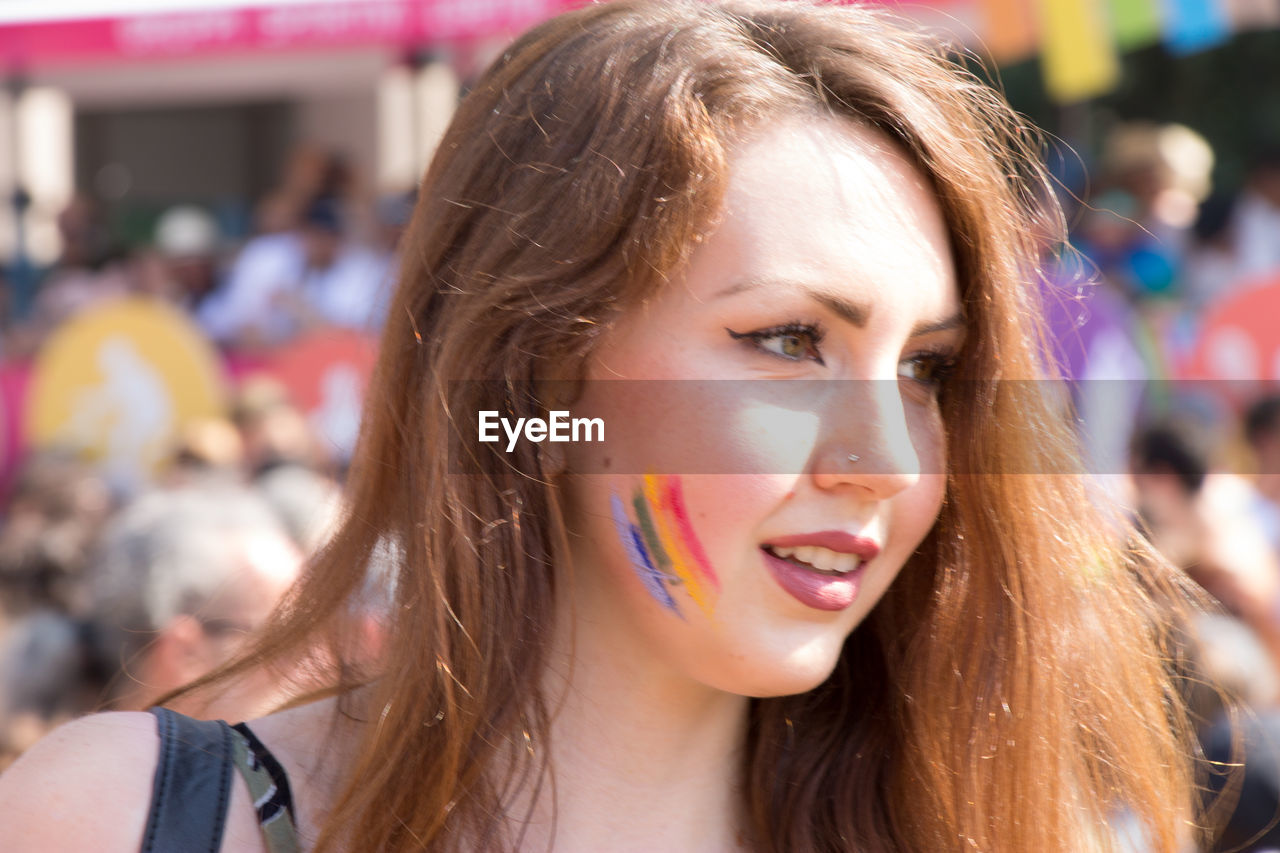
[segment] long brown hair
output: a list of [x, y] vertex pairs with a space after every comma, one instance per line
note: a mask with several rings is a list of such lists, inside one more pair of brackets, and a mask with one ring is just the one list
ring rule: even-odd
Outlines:
[[[509, 390], [546, 375], [573, 376], [617, 314], [663, 285], [718, 210], [726, 178], [726, 149], [735, 135], [781, 114], [818, 109], [873, 126], [896, 140], [932, 182], [949, 226], [969, 331], [955, 391], [943, 393], [952, 473], [947, 500], [933, 531], [865, 625], [853, 633], [831, 679], [809, 694], [753, 701], [742, 776], [753, 842], [762, 851], [1107, 849], [1107, 822], [1123, 809], [1134, 815], [1154, 850], [1175, 850], [1194, 815], [1191, 742], [1175, 680], [1169, 609], [1187, 598], [1180, 582], [1087, 494], [1082, 477], [1028, 474], [1071, 470], [1076, 450], [1054, 402], [1013, 381], [1044, 375], [1035, 303], [1037, 259], [1063, 233], [1031, 134], [993, 91], [956, 65], [933, 39], [868, 8], [793, 3], [627, 0], [576, 10], [537, 27], [512, 45], [465, 98], [423, 182], [349, 484], [350, 516], [253, 652], [218, 678], [328, 642], [336, 665], [326, 676], [336, 693], [367, 685], [364, 731], [318, 844], [323, 851], [358, 840], [363, 849], [504, 849], [514, 843], [502, 816], [514, 793], [544, 781], [548, 712], [539, 693], [563, 532], [553, 479], [533, 449], [514, 464], [468, 450], [476, 410], [502, 407], [534, 417], [533, 400]], [[360, 666], [349, 651], [349, 615], [380, 544], [397, 555], [396, 595], [377, 667]]]

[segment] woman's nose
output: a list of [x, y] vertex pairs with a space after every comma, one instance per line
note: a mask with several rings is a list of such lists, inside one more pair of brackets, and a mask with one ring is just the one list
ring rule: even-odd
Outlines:
[[832, 402], [823, 419], [824, 429], [811, 467], [816, 486], [827, 489], [846, 488], [862, 490], [874, 499], [885, 500], [917, 483], [923, 473], [921, 455], [911, 420], [898, 380], [840, 380], [839, 393], [828, 397]]

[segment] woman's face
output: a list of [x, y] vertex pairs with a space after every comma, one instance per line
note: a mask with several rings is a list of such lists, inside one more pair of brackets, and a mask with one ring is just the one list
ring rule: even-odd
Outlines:
[[754, 134], [734, 150], [723, 214], [694, 249], [689, 264], [648, 303], [628, 313], [604, 338], [591, 359], [584, 393], [571, 409], [604, 419], [607, 445], [569, 444], [564, 490], [569, 529], [575, 636], [633, 671], [684, 678], [740, 695], [780, 695], [811, 690], [831, 673], [846, 637], [862, 622], [934, 523], [944, 495], [945, 449], [937, 393], [965, 333], [947, 233], [928, 181], [884, 135], [844, 120], [796, 117]]

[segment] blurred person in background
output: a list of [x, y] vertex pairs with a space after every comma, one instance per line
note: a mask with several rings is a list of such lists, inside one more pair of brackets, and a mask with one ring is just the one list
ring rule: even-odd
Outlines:
[[1215, 193], [1206, 198], [1199, 207], [1196, 219], [1192, 227], [1183, 266], [1183, 291], [1192, 310], [1200, 311], [1210, 307], [1233, 290], [1239, 279], [1233, 220], [1237, 201], [1233, 195]]
[[297, 465], [311, 469], [319, 468], [324, 457], [319, 450], [315, 436], [305, 416], [293, 403], [286, 388], [276, 379], [263, 375], [256, 375], [246, 380], [238, 389], [232, 406], [231, 421], [239, 432], [243, 449], [244, 470], [250, 479], [255, 479], [273, 468], [283, 465]]
[[53, 727], [98, 708], [104, 680], [89, 650], [84, 621], [50, 609], [40, 609], [22, 616], [0, 634], [0, 768], [4, 768]]
[[[1243, 741], [1244, 770], [1235, 781], [1225, 772], [1210, 773], [1206, 791], [1211, 795], [1222, 792], [1231, 782], [1240, 786], [1237, 804], [1220, 838], [1209, 849], [1214, 853], [1258, 853], [1280, 849], [1280, 679], [1255, 634], [1238, 620], [1224, 614], [1201, 614], [1195, 624], [1193, 666], [1199, 677], [1191, 679], [1192, 695], [1189, 704], [1200, 723], [1200, 741], [1207, 759], [1223, 768], [1232, 766], [1237, 740]], [[1223, 695], [1235, 697], [1251, 710], [1233, 721], [1222, 704]]]
[[310, 556], [321, 548], [335, 529], [342, 513], [342, 498], [340, 488], [336, 482], [314, 470], [299, 464], [277, 464], [260, 473], [252, 484], [276, 512], [290, 536], [303, 553]]
[[84, 310], [133, 291], [133, 281], [129, 264], [122, 250], [110, 242], [99, 208], [88, 196], [78, 192], [57, 218], [62, 244], [62, 255], [44, 274], [38, 286], [24, 339], [33, 348], [59, 325]]
[[46, 451], [29, 456], [19, 473], [5, 514], [0, 519], [0, 609], [12, 618], [43, 609], [74, 615], [82, 614], [87, 604], [83, 573], [100, 530], [116, 506], [113, 495], [102, 477], [70, 453]]
[[[94, 657], [102, 671], [111, 673], [106, 699], [110, 708], [139, 709], [149, 706], [160, 696], [223, 664], [239, 651], [244, 640], [260, 626], [298, 575], [301, 556], [272, 508], [251, 490], [225, 485], [210, 485], [146, 493], [124, 508], [108, 525], [89, 573], [91, 637]], [[205, 707], [186, 709], [190, 712], [233, 720], [271, 709], [282, 697], [283, 686], [274, 678], [261, 674], [233, 685]]]
[[300, 209], [303, 203], [287, 191], [277, 190], [266, 195], [255, 204], [253, 214], [253, 232], [254, 238], [266, 235], [283, 233], [296, 229], [300, 216]]
[[[1104, 141], [1096, 192], [1091, 197], [1072, 239], [1094, 266], [1103, 283], [1130, 301], [1134, 309], [1132, 337], [1145, 342], [1143, 357], [1151, 371], [1159, 376], [1182, 362], [1195, 344], [1196, 318], [1185, 310], [1191, 285], [1187, 260], [1197, 247], [1192, 228], [1202, 200], [1209, 195], [1214, 154], [1206, 139], [1185, 125], [1135, 121], [1121, 123], [1111, 130]], [[1195, 274], [1201, 278], [1217, 270], [1198, 269]]]
[[391, 254], [357, 241], [350, 235], [354, 225], [342, 223], [337, 198], [321, 197], [307, 210], [302, 231], [306, 268], [293, 308], [299, 330], [326, 325], [376, 332], [385, 313]]
[[226, 279], [211, 297], [208, 308], [202, 317], [202, 325], [213, 340], [234, 349], [254, 350], [284, 342], [293, 333], [295, 326], [293, 314], [289, 308], [306, 266], [306, 258], [299, 225], [295, 223], [289, 229], [262, 233], [246, 242], [232, 262]]
[[1280, 562], [1265, 535], [1265, 511], [1251, 485], [1240, 476], [1211, 470], [1212, 453], [1209, 436], [1184, 419], [1178, 422], [1168, 421], [1143, 427], [1134, 437], [1131, 454], [1131, 473], [1137, 500], [1137, 511], [1155, 547], [1250, 628], [1268, 651], [1272, 666], [1280, 669]]
[[190, 420], [182, 425], [168, 465], [159, 478], [158, 483], [171, 487], [211, 480], [233, 482], [242, 480], [244, 475], [245, 457], [244, 444], [240, 433], [229, 418], [212, 417]]
[[240, 466], [248, 480], [277, 512], [291, 537], [307, 556], [312, 555], [327, 539], [341, 514], [342, 504], [341, 489], [335, 480], [321, 472], [324, 460], [318, 448], [314, 433], [303, 414], [292, 404], [287, 391], [278, 381], [265, 376], [255, 376], [242, 385], [233, 404], [232, 421], [237, 428], [242, 453]]
[[1235, 249], [1238, 260], [1238, 277], [1245, 283], [1280, 273], [1280, 144], [1273, 143], [1262, 148], [1254, 157], [1235, 215]]
[[1077, 245], [1096, 267], [1105, 285], [1111, 287], [1131, 301], [1145, 300], [1154, 295], [1171, 295], [1176, 279], [1176, 260], [1173, 252], [1144, 228], [1140, 221], [1143, 211], [1137, 198], [1125, 189], [1113, 188], [1093, 198], [1076, 234]]
[[309, 204], [295, 230], [262, 235], [249, 241], [234, 262], [222, 291], [216, 294], [201, 319], [212, 337], [230, 347], [249, 350], [281, 344], [316, 326], [333, 325], [367, 330], [376, 323], [379, 292], [387, 277], [387, 257], [348, 239], [339, 203], [331, 197], [319, 197]]
[[0, 768], [8, 764], [52, 727], [95, 708], [102, 681], [95, 674], [83, 640], [82, 618], [91, 605], [86, 580], [87, 565], [98, 535], [116, 505], [104, 480], [72, 455], [46, 451], [29, 457], [20, 474], [6, 512], [0, 522]]
[[49, 279], [70, 271], [96, 269], [116, 254], [100, 206], [85, 192], [77, 191], [57, 218], [57, 225], [61, 239], [61, 255], [46, 274]]
[[136, 289], [166, 301], [187, 312], [199, 323], [202, 313], [208, 309], [211, 295], [216, 292], [219, 278], [219, 257], [222, 241], [221, 231], [214, 217], [202, 208], [192, 205], [180, 205], [168, 209], [158, 219], [154, 230], [153, 251], [139, 254]]
[[1123, 191], [1133, 198], [1137, 206], [1134, 219], [1160, 244], [1176, 255], [1181, 252], [1188, 229], [1194, 221], [1198, 205], [1209, 193], [1214, 158], [1212, 148], [1199, 133], [1183, 125], [1172, 123], [1159, 125], [1142, 121], [1122, 123], [1111, 131], [1104, 142], [1102, 157], [1102, 181], [1107, 188]]
[[1254, 157], [1244, 187], [1237, 195], [1217, 194], [1209, 196], [1201, 206], [1187, 253], [1185, 275], [1187, 293], [1195, 307], [1206, 306], [1240, 288], [1269, 282], [1280, 270], [1280, 145], [1264, 149]]
[[[1233, 767], [1240, 759], [1235, 751], [1243, 747], [1244, 769], [1235, 777], [1221, 770], [1208, 774], [1206, 793], [1212, 797], [1238, 784], [1238, 799], [1220, 837], [1207, 849], [1216, 853], [1260, 853], [1280, 848], [1280, 564], [1267, 538], [1267, 526], [1275, 521], [1274, 508], [1259, 505], [1260, 497], [1242, 477], [1211, 471], [1211, 437], [1186, 418], [1150, 426], [1136, 433], [1132, 447], [1132, 475], [1140, 517], [1156, 547], [1217, 599], [1228, 612], [1197, 614], [1187, 641], [1192, 670], [1188, 700], [1206, 758], [1218, 768]], [[1229, 714], [1223, 698], [1230, 697], [1250, 710], [1236, 718]]]
[[1269, 504], [1271, 511], [1270, 521], [1265, 529], [1273, 548], [1280, 554], [1280, 393], [1261, 397], [1250, 405], [1245, 414], [1244, 423], [1245, 438], [1254, 456], [1255, 468], [1255, 484], [1260, 497]]
[[317, 197], [335, 197], [340, 199], [344, 208], [357, 207], [357, 174], [343, 157], [313, 144], [304, 142], [295, 146], [287, 159], [280, 182], [274, 189], [257, 202], [254, 213], [254, 235], [276, 234], [296, 229], [308, 204]]
[[417, 197], [416, 190], [387, 196], [378, 200], [374, 210], [375, 228], [371, 249], [375, 256], [372, 262], [381, 267], [381, 279], [376, 289], [371, 308], [367, 315], [366, 327], [368, 331], [379, 334], [386, 319], [401, 261], [401, 241], [410, 221]]

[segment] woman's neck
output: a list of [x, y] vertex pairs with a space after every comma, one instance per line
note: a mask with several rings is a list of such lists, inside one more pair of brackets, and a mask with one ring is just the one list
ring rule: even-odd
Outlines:
[[[559, 631], [545, 681], [545, 692], [552, 717], [550, 753], [552, 780], [536, 805], [521, 848], [571, 853], [590, 850], [718, 853], [743, 849], [740, 778], [749, 700], [690, 681], [650, 657], [622, 650], [642, 648], [623, 635], [627, 626], [577, 625], [571, 631]], [[552, 820], [554, 810], [554, 842], [549, 848]]]

